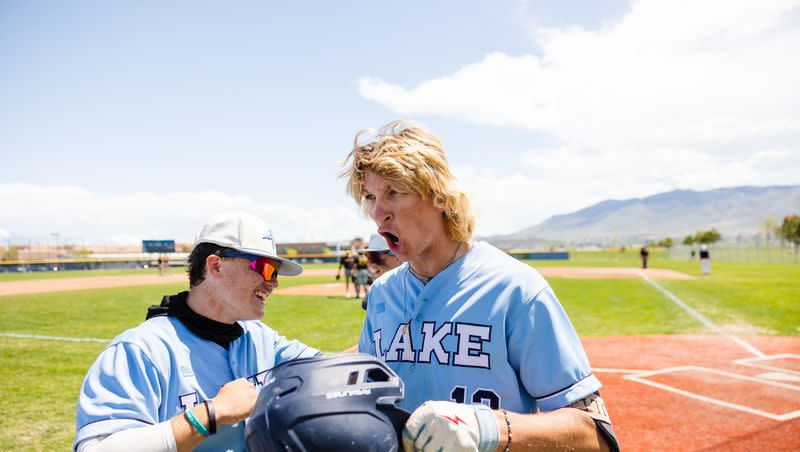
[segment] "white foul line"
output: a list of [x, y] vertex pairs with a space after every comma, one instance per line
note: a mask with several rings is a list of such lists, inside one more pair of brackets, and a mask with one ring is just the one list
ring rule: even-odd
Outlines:
[[48, 340], [60, 341], [75, 342], [88, 342], [109, 343], [111, 339], [96, 338], [88, 337], [67, 337], [55, 336], [39, 335], [16, 333], [10, 333], [0, 332], [0, 337], [7, 337], [27, 339]]
[[623, 378], [655, 387], [693, 399], [741, 411], [779, 421], [785, 421], [794, 419], [800, 417], [800, 410], [779, 414], [772, 413], [742, 405], [725, 401], [683, 390], [664, 384], [645, 379], [649, 376], [674, 372], [687, 371], [696, 371], [722, 375], [742, 380], [751, 381], [767, 385], [795, 391], [800, 391], [800, 387], [755, 378], [718, 370], [692, 366], [679, 366], [681, 367], [668, 368], [640, 374], [626, 375]]
[[800, 360], [800, 355], [796, 354], [786, 354], [773, 355], [759, 358], [746, 358], [733, 361], [734, 363], [751, 367], [775, 371], [784, 373], [793, 374], [800, 376], [800, 371], [777, 366], [772, 366], [762, 363], [766, 361], [785, 359], [791, 359]]
[[738, 337], [731, 335], [724, 334], [720, 328], [700, 313], [688, 305], [674, 294], [663, 287], [651, 279], [643, 272], [639, 271], [639, 276], [654, 287], [664, 295], [702, 323], [708, 328], [718, 334], [727, 336], [750, 353], [759, 357], [763, 357], [766, 355], [745, 341]]

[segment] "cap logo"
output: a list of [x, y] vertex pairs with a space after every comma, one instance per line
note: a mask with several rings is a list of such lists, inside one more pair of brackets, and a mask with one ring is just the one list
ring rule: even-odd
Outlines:
[[271, 231], [269, 230], [268, 230], [266, 235], [261, 238], [265, 240], [271, 241], [273, 240]]

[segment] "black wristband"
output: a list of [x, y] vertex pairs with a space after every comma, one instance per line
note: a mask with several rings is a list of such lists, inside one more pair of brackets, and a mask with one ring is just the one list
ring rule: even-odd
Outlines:
[[213, 403], [210, 399], [204, 401], [207, 408], [208, 413], [209, 425], [208, 431], [209, 435], [213, 435], [217, 432], [216, 417], [215, 409]]

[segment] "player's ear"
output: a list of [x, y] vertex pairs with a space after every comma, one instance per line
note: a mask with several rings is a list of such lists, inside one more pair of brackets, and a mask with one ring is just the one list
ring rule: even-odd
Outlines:
[[222, 273], [221, 269], [222, 263], [222, 258], [215, 254], [210, 254], [206, 259], [206, 263], [205, 267], [206, 273], [206, 278], [218, 279], [222, 277]]

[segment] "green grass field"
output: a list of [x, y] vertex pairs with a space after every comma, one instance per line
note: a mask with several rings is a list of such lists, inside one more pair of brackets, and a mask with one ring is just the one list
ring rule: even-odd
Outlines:
[[[0, 336], [0, 412], [8, 413], [0, 418], [0, 450], [62, 450], [70, 448], [74, 435], [74, 421], [77, 393], [86, 371], [103, 347], [104, 343], [25, 339]], [[651, 266], [674, 269], [695, 275], [699, 279], [688, 281], [660, 281], [661, 285], [677, 295], [717, 324], [735, 331], [800, 336], [800, 265], [780, 265], [714, 264], [712, 276], [700, 277], [698, 263], [673, 261], [651, 255]], [[184, 290], [182, 283], [153, 286], [120, 288], [0, 297], [0, 332], [73, 337], [109, 338], [143, 321], [147, 306], [159, 303], [163, 294]], [[642, 280], [578, 280], [551, 278], [551, 282], [581, 337], [602, 336], [701, 333], [706, 331], [701, 324]], [[264, 321], [285, 336], [295, 338], [328, 352], [339, 351], [356, 343], [364, 314], [359, 301], [337, 297], [275, 296], [269, 298]], [[638, 266], [638, 255], [598, 254], [572, 259], [566, 265]], [[332, 282], [330, 275], [280, 279], [281, 286]], [[562, 262], [531, 262], [535, 266], [566, 264]]]

